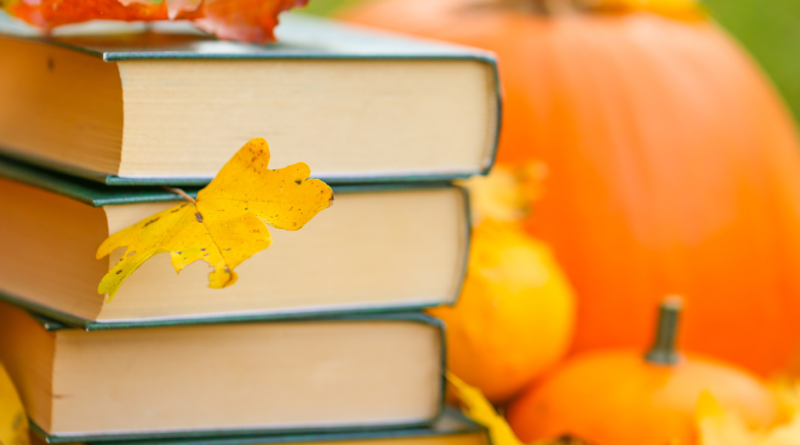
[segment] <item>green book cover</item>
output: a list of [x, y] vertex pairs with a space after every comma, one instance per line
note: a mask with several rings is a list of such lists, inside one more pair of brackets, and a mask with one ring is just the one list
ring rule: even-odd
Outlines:
[[[181, 22], [156, 22], [147, 26], [95, 23], [83, 26], [84, 30], [75, 33], [56, 29], [52, 37], [44, 37], [38, 30], [11, 19], [0, 11], [0, 36], [51, 45], [82, 53], [110, 63], [119, 62], [165, 60], [364, 60], [384, 61], [389, 60], [418, 61], [443, 60], [468, 60], [488, 66], [492, 72], [494, 101], [490, 115], [494, 126], [482, 165], [478, 168], [453, 166], [446, 169], [356, 172], [331, 174], [322, 173], [317, 177], [333, 184], [400, 182], [429, 182], [446, 181], [489, 172], [495, 158], [502, 112], [502, 104], [495, 56], [488, 51], [443, 43], [415, 39], [404, 36], [358, 29], [297, 13], [281, 14], [281, 25], [276, 30], [278, 42], [265, 45], [259, 45], [217, 40]], [[212, 178], [207, 176], [146, 176], [108, 174], [74, 165], [68, 161], [59, 161], [34, 155], [12, 147], [0, 147], [0, 151], [10, 156], [51, 169], [115, 186], [146, 185], [205, 185]], [[148, 28], [155, 33], [142, 32]]]

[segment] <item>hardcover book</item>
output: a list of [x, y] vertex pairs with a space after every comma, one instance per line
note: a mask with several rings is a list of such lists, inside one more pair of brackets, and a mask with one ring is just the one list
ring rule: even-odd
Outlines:
[[497, 74], [493, 54], [478, 50], [375, 32], [300, 15], [284, 14], [277, 30], [278, 44], [256, 45], [215, 40], [192, 29], [189, 24], [168, 22], [149, 25], [73, 25], [45, 39], [20, 24], [0, 24], [0, 149], [7, 154], [75, 175], [119, 185], [207, 183], [244, 141], [263, 136], [274, 149], [273, 160], [283, 166], [299, 158], [313, 167], [315, 176], [332, 183], [439, 181], [486, 172], [492, 163], [498, 132], [500, 107]]
[[177, 274], [167, 253], [154, 256], [131, 275], [110, 302], [97, 292], [98, 283], [125, 251], [121, 248], [98, 261], [94, 252], [108, 235], [172, 206], [183, 198], [160, 187], [112, 187], [64, 176], [0, 158], [0, 243], [6, 253], [0, 257], [0, 298], [90, 330], [131, 323], [175, 324], [200, 319], [246, 320], [294, 317], [320, 313], [365, 312], [415, 309], [454, 302], [460, 292], [469, 248], [469, 220], [465, 191], [447, 184], [421, 185], [334, 186], [336, 202], [298, 232], [270, 229], [273, 245], [238, 266], [239, 279], [235, 285], [221, 289], [209, 289], [207, 264], [199, 260]]
[[442, 409], [444, 348], [442, 328], [438, 321], [420, 314], [400, 314], [371, 317], [350, 316], [261, 323], [231, 323], [103, 330], [94, 332], [66, 328], [60, 323], [40, 318], [8, 304], [0, 302], [0, 359], [14, 382], [34, 425], [52, 443], [143, 439], [150, 438], [222, 437], [261, 434], [348, 431], [427, 426], [435, 420]]

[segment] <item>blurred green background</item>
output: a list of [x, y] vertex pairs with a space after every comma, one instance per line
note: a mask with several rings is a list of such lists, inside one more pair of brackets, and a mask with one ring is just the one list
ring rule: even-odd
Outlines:
[[[800, 123], [800, 0], [702, 0], [713, 16], [720, 24], [731, 32], [760, 64], [771, 78], [784, 97], [796, 119]], [[327, 15], [340, 8], [366, 0], [312, 0], [304, 11], [316, 15]]]
[[704, 0], [716, 20], [735, 35], [767, 72], [783, 95], [792, 110], [796, 120], [800, 121], [800, 0]]

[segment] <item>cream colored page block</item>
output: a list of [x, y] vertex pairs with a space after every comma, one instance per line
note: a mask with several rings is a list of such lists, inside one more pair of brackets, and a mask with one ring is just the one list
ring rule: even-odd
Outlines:
[[0, 143], [5, 148], [67, 164], [101, 171], [116, 172], [119, 166], [122, 131], [122, 94], [119, 72], [115, 64], [104, 62], [100, 59], [49, 44], [2, 38], [0, 42]]
[[364, 425], [425, 420], [436, 413], [440, 386], [441, 347], [438, 329], [415, 322], [329, 322], [325, 323], [275, 323], [220, 325], [86, 332], [74, 330], [59, 332], [57, 339], [53, 389], [54, 409], [52, 432], [66, 433], [121, 432], [143, 429], [151, 431], [270, 427], [302, 427], [312, 425]]
[[36, 188], [0, 178], [0, 243], [3, 253], [0, 257], [0, 291], [21, 297], [89, 319], [96, 317], [103, 298], [96, 290], [99, 281], [109, 268], [109, 260], [95, 260], [95, 251], [107, 234], [107, 224], [103, 210]]
[[[314, 310], [335, 305], [373, 306], [402, 301], [412, 304], [440, 302], [455, 297], [463, 272], [463, 259], [466, 254], [466, 220], [463, 197], [458, 190], [445, 188], [425, 191], [337, 194], [334, 205], [320, 213], [301, 230], [293, 232], [269, 228], [274, 240], [271, 247], [253, 256], [236, 269], [239, 276], [237, 283], [224, 289], [209, 289], [207, 275], [210, 270], [204, 262], [196, 262], [176, 275], [167, 253], [155, 256], [129, 277], [112, 301], [104, 306], [98, 319], [109, 320], [136, 317], [165, 317], [178, 314], [218, 314], [242, 312], [277, 312], [288, 310]], [[144, 204], [106, 207], [112, 233], [174, 204]], [[120, 248], [112, 256], [112, 264], [125, 252]]]
[[235, 152], [251, 138], [264, 137], [273, 148], [273, 166], [283, 166], [302, 161], [308, 163], [316, 174], [373, 172], [390, 166], [393, 170], [414, 172], [420, 169], [473, 171], [488, 160], [488, 149], [493, 144], [495, 104], [492, 70], [487, 65], [476, 61], [388, 61], [316, 60], [254, 61], [240, 60], [224, 62], [180, 60], [176, 61], [128, 61], [119, 63], [124, 85], [124, 105], [125, 121], [121, 175], [214, 175]]

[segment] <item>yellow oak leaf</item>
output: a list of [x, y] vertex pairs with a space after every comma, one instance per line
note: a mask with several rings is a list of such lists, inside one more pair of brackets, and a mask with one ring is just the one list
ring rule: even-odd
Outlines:
[[447, 372], [447, 380], [452, 384], [458, 398], [463, 405], [466, 415], [479, 424], [487, 428], [493, 445], [525, 445], [516, 436], [505, 419], [497, 413], [493, 406], [477, 388], [471, 386], [450, 372]]
[[29, 426], [26, 414], [18, 394], [11, 380], [2, 365], [0, 363], [0, 445], [29, 445], [29, 436], [28, 434]]
[[98, 259], [103, 258], [117, 248], [127, 246], [125, 254], [101, 280], [97, 291], [112, 298], [124, 280], [148, 259], [158, 253], [170, 252], [173, 266], [178, 273], [188, 265], [198, 260], [206, 261], [214, 270], [209, 274], [210, 288], [222, 288], [234, 284], [238, 277], [233, 269], [254, 254], [270, 246], [272, 238], [265, 224], [279, 229], [296, 230], [301, 228], [320, 211], [330, 206], [333, 200], [333, 191], [328, 185], [318, 179], [309, 179], [310, 169], [304, 162], [275, 170], [269, 170], [269, 148], [265, 140], [260, 138], [248, 141], [220, 171], [210, 184], [199, 192], [196, 201], [184, 194], [188, 201], [149, 217], [112, 235], [103, 242], [96, 253]]

